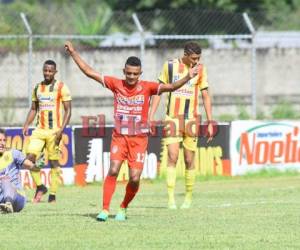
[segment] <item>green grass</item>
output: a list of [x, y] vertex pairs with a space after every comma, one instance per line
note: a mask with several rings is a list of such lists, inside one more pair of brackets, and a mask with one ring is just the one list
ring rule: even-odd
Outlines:
[[[101, 185], [91, 185], [83, 188], [77, 187], [64, 187], [59, 190], [57, 204], [49, 204], [45, 202], [38, 204], [27, 203], [25, 208], [20, 214], [0, 215], [0, 249], [137, 249], [300, 249], [300, 175], [285, 176], [237, 178], [220, 180], [198, 181], [195, 189], [193, 208], [187, 211], [178, 210], [170, 211], [166, 209], [166, 191], [165, 182], [161, 180], [152, 182], [144, 181], [141, 186], [140, 192], [128, 210], [128, 220], [124, 222], [115, 222], [112, 217], [105, 223], [96, 221], [95, 217], [100, 210], [101, 200]], [[112, 202], [112, 215], [116, 213], [124, 192], [125, 184], [119, 184]], [[176, 194], [178, 205], [183, 201], [184, 191], [184, 181], [179, 179], [176, 189]], [[28, 191], [28, 197], [33, 197], [33, 191]]]

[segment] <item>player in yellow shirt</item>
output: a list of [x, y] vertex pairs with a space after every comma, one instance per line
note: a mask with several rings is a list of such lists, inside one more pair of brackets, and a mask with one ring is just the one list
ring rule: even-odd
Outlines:
[[[211, 99], [208, 90], [207, 74], [206, 67], [200, 64], [200, 68], [198, 76], [192, 79], [186, 84], [174, 92], [168, 94], [167, 98], [166, 113], [166, 121], [171, 122], [176, 125], [176, 131], [170, 132], [171, 136], [164, 138], [164, 142], [167, 146], [168, 153], [167, 174], [168, 202], [168, 208], [173, 209], [177, 208], [175, 201], [174, 192], [176, 180], [176, 166], [181, 142], [184, 148], [185, 172], [185, 183], [186, 189], [185, 198], [181, 208], [183, 209], [190, 208], [192, 200], [192, 193], [195, 181], [195, 174], [194, 158], [197, 145], [197, 140], [196, 131], [187, 131], [188, 123], [194, 121], [199, 117], [197, 113], [199, 94], [201, 91], [204, 106], [208, 123], [208, 142], [212, 139], [213, 133], [211, 105]], [[199, 63], [201, 55], [201, 48], [198, 43], [193, 42], [189, 42], [185, 44], [183, 57], [165, 62], [161, 73], [159, 77], [159, 82], [166, 84], [181, 78], [188, 72], [189, 68], [194, 66]], [[154, 116], [160, 101], [160, 96], [154, 96], [150, 113], [150, 120], [153, 120]], [[184, 121], [184, 126], [179, 125]]]
[[[62, 82], [55, 79], [55, 74], [57, 73], [55, 61], [47, 60], [43, 66], [43, 70], [44, 80], [36, 85], [32, 94], [32, 104], [26, 120], [23, 127], [23, 134], [28, 136], [28, 128], [37, 115], [37, 127], [32, 133], [27, 150], [27, 158], [33, 162], [35, 162], [37, 158], [45, 148], [48, 153], [48, 157], [51, 168], [50, 173], [51, 181], [48, 202], [56, 202], [56, 192], [59, 184], [60, 168], [58, 160], [60, 156], [59, 145], [62, 136], [63, 130], [69, 122], [71, 115], [71, 96], [68, 87]], [[48, 191], [41, 181], [40, 172], [35, 172], [31, 171], [32, 178], [37, 187], [33, 202], [37, 203], [41, 201], [42, 195]]]

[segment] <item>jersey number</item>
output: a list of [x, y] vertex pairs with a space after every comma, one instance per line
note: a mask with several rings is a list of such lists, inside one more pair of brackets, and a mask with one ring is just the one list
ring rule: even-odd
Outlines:
[[139, 162], [143, 163], [144, 162], [145, 154], [143, 153], [137, 153], [137, 157], [136, 161]]

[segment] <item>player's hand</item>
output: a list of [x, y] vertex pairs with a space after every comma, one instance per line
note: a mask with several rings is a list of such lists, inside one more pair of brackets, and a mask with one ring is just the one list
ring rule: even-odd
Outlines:
[[75, 50], [71, 42], [69, 41], [67, 41], [64, 46], [64, 47], [67, 53], [68, 52], [70, 54], [72, 54]]
[[197, 64], [193, 67], [191, 63], [189, 71], [189, 76], [190, 78], [194, 78], [199, 72], [199, 71], [202, 66], [201, 64]]
[[22, 132], [23, 136], [28, 136], [28, 126], [24, 125], [23, 130], [22, 128]]
[[207, 137], [208, 137], [207, 142], [208, 144], [211, 140], [212, 141], [214, 134], [213, 127], [213, 123], [211, 122], [208, 123], [207, 133]]
[[151, 136], [152, 134], [152, 136], [156, 134], [156, 123], [153, 119], [149, 119], [148, 122], [149, 130]]

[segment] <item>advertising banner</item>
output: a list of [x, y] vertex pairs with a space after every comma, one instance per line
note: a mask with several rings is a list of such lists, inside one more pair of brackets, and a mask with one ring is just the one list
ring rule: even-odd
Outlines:
[[[110, 154], [111, 136], [113, 127], [92, 128], [74, 127], [75, 159], [75, 182], [80, 185], [85, 185], [87, 182], [100, 181], [106, 176], [110, 165]], [[200, 175], [231, 175], [231, 166], [229, 156], [229, 136], [230, 128], [228, 123], [218, 124], [218, 131], [211, 143], [207, 143], [207, 137], [199, 137], [197, 150], [195, 156], [195, 165]], [[146, 153], [142, 178], [148, 178], [153, 179], [160, 175], [164, 175], [167, 162], [167, 153], [166, 148], [163, 144], [162, 127], [157, 127], [157, 133], [153, 136], [149, 137], [148, 151]], [[178, 173], [183, 176], [185, 167], [184, 163], [183, 154], [181, 148], [177, 169]], [[118, 180], [124, 180], [128, 179], [128, 167], [126, 163], [122, 165]]]
[[[231, 176], [231, 166], [229, 149], [230, 127], [230, 123], [218, 123], [217, 126], [216, 134], [211, 142], [207, 143], [207, 137], [203, 136], [198, 138], [198, 142], [197, 149], [195, 153], [195, 166], [198, 175], [205, 176], [210, 176], [214, 175], [221, 176]], [[178, 176], [184, 176], [185, 166], [182, 147], [181, 147], [176, 167]], [[166, 168], [167, 164], [167, 146], [162, 146], [161, 162], [160, 167], [160, 175], [165, 175]]]
[[241, 175], [251, 171], [257, 171], [266, 168], [275, 168], [279, 170], [294, 169], [300, 169], [300, 143], [299, 145], [300, 136], [299, 132], [300, 122], [288, 121], [277, 121], [279, 122], [271, 121], [270, 122], [264, 121], [234, 121], [231, 125], [231, 139], [230, 139], [232, 170], [232, 175]]
[[[61, 156], [59, 160], [59, 163], [62, 169], [61, 180], [63, 184], [73, 184], [74, 182], [73, 160], [72, 141], [72, 129], [68, 127], [64, 131], [61, 142], [60, 147], [61, 152]], [[34, 129], [29, 129], [29, 136], [22, 136], [22, 128], [6, 128], [7, 140], [6, 144], [7, 148], [14, 148], [19, 150], [26, 154], [26, 150], [28, 145], [30, 136], [33, 130]], [[50, 170], [48, 161], [47, 157], [47, 153], [45, 150], [45, 167], [41, 171], [41, 175], [43, 183], [47, 186], [49, 186], [50, 178], [49, 172]], [[33, 183], [30, 174], [28, 170], [21, 170], [21, 176], [22, 182], [24, 187], [33, 188]]]
[[[102, 181], [107, 174], [110, 164], [110, 152], [111, 138], [113, 127], [111, 126], [107, 126], [100, 129], [92, 127], [91, 128], [75, 127], [74, 130], [75, 160], [75, 166], [74, 166], [76, 174], [75, 178], [75, 182], [80, 185], [84, 185], [88, 182], [98, 181]], [[160, 137], [150, 137], [149, 139], [148, 150], [145, 156], [144, 167], [142, 175], [142, 178], [147, 178], [154, 179], [157, 175], [157, 163], [159, 160], [160, 148]], [[128, 180], [128, 167], [126, 161], [121, 168], [118, 180]]]

